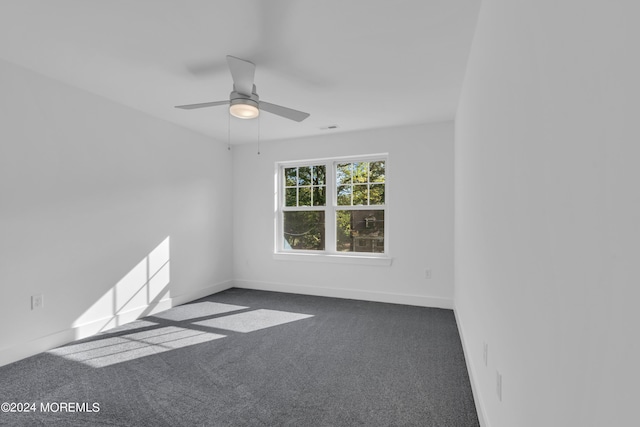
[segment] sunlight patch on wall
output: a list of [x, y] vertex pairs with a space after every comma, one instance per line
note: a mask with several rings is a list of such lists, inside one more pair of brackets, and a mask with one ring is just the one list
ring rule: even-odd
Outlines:
[[168, 236], [137, 264], [111, 288], [108, 290], [79, 317], [71, 325], [76, 328], [89, 324], [99, 323], [93, 333], [107, 330], [133, 320], [141, 315], [148, 314], [144, 311], [157, 304], [160, 300], [169, 298], [170, 268], [170, 237]]
[[153, 250], [150, 253], [147, 258], [148, 262], [147, 271], [148, 276], [147, 297], [148, 304], [156, 299], [168, 287], [170, 280], [170, 239], [169, 236]]

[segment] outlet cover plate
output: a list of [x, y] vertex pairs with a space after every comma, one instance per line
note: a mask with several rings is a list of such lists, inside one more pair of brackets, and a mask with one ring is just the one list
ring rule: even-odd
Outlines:
[[31, 298], [31, 302], [32, 310], [41, 309], [44, 305], [44, 301], [42, 293], [37, 295], [33, 295]]

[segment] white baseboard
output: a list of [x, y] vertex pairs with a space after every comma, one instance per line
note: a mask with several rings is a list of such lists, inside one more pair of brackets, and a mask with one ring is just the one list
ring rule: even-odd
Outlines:
[[178, 296], [163, 299], [151, 305], [144, 306], [114, 315], [71, 327], [67, 329], [23, 343], [0, 349], [0, 367], [34, 355], [93, 335], [97, 333], [106, 331], [114, 327], [128, 323], [145, 316], [149, 316], [168, 309], [174, 306], [186, 303], [227, 289], [233, 286], [230, 280], [204, 288], [198, 289]]
[[113, 328], [117, 326], [131, 322], [141, 317], [153, 314], [171, 308], [171, 299], [167, 298], [156, 302], [155, 304], [140, 307], [110, 316], [98, 319], [79, 325], [72, 326], [67, 329], [56, 332], [30, 341], [17, 344], [6, 348], [0, 349], [0, 366], [2, 366], [69, 343]]
[[453, 309], [453, 303], [452, 299], [447, 298], [391, 293], [359, 290], [353, 289], [322, 287], [304, 285], [288, 284], [266, 282], [243, 280], [234, 280], [233, 287], [241, 288], [308, 295], [309, 295], [380, 302], [437, 308]]
[[471, 386], [476, 408], [476, 411], [479, 419], [480, 427], [490, 427], [485, 415], [486, 413], [481, 395], [479, 391], [479, 387], [477, 383], [477, 378], [478, 378], [469, 354], [469, 350], [467, 346], [467, 342], [465, 339], [464, 328], [454, 305], [454, 314], [458, 328], [465, 358], [466, 364], [470, 379]]
[[66, 329], [37, 339], [0, 349], [0, 367], [51, 349], [76, 340], [74, 329]]
[[69, 329], [75, 332], [75, 339], [82, 339], [111, 329], [118, 326], [132, 322], [142, 317], [151, 315], [171, 308], [171, 298], [165, 298], [153, 304], [143, 306], [124, 312], [120, 312], [115, 315], [95, 320], [79, 325], [74, 326]]
[[178, 296], [174, 296], [171, 298], [172, 302], [172, 306], [175, 306], [183, 304], [226, 290], [234, 286], [232, 279], [227, 281], [221, 282], [208, 287], [195, 290]]

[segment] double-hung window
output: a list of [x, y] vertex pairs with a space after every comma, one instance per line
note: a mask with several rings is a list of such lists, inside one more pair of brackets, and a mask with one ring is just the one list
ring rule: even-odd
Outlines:
[[277, 221], [276, 232], [276, 253], [291, 253], [379, 257], [388, 255], [388, 240], [385, 232], [386, 210], [386, 172], [387, 160], [386, 155], [365, 156], [278, 163], [276, 186]]

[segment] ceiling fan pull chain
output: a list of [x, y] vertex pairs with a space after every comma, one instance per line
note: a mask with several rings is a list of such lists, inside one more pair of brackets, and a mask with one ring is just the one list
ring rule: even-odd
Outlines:
[[230, 134], [231, 118], [230, 120], [231, 115], [229, 111], [228, 112], [228, 147], [228, 151], [232, 150], [231, 149], [230, 138]]
[[261, 120], [259, 116], [257, 121], [258, 123], [258, 149], [257, 154], [260, 155], [260, 124]]

